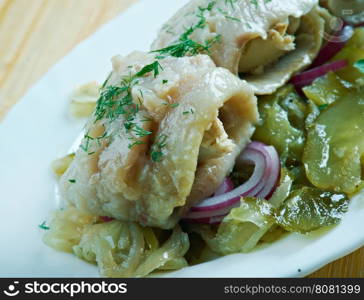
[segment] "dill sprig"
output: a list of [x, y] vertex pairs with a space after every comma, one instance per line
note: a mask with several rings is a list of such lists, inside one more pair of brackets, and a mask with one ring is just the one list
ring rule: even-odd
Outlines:
[[96, 118], [96, 121], [100, 120], [106, 116], [106, 117], [112, 121], [121, 115], [129, 115], [129, 119], [133, 117], [138, 111], [138, 107], [134, 104], [131, 92], [132, 87], [137, 83], [138, 83], [137, 79], [140, 78], [149, 73], [153, 73], [153, 76], [156, 77], [159, 75], [161, 67], [160, 63], [156, 60], [154, 62], [143, 67], [140, 71], [133, 75], [129, 74], [129, 76], [122, 78], [120, 86], [112, 86], [114, 85], [105, 86], [101, 89], [101, 93], [97, 103], [96, 109], [94, 114]]
[[191, 39], [190, 36], [195, 30], [192, 26], [184, 33], [181, 36], [177, 42], [171, 45], [164, 48], [152, 51], [154, 53], [159, 53], [160, 56], [156, 58], [164, 58], [167, 56], [180, 57], [189, 56], [193, 56], [199, 54], [206, 53], [210, 53], [210, 48], [217, 42], [221, 40], [221, 35], [218, 35], [212, 39], [208, 40], [203, 44], [197, 42]]
[[225, 5], [231, 5], [232, 9], [234, 6], [234, 4], [239, 0], [223, 0], [225, 1]]
[[229, 20], [234, 21], [241, 23], [241, 20], [235, 17], [230, 16], [227, 11], [222, 10], [224, 9], [218, 8], [216, 9], [223, 15], [224, 15], [225, 18]]
[[[111, 85], [107, 85], [107, 82], [110, 77], [110, 75], [101, 88], [100, 96], [97, 102], [96, 109], [94, 113], [95, 118], [95, 122], [105, 118], [110, 122], [116, 121], [122, 114], [124, 117], [124, 121], [123, 125], [127, 133], [132, 133], [139, 138], [142, 138], [148, 135], [152, 134], [152, 132], [145, 130], [136, 123], [136, 117], [140, 108], [140, 104], [135, 104], [131, 92], [133, 86], [138, 83], [138, 79], [150, 73], [156, 78], [159, 74], [162, 67], [157, 59], [153, 62], [145, 66], [139, 71], [133, 75], [131, 74], [122, 78], [120, 82], [120, 86]], [[92, 137], [87, 133], [84, 137], [84, 143], [80, 146], [84, 151], [88, 152], [92, 141], [97, 140], [98, 142], [108, 136], [106, 132], [101, 136], [96, 138]], [[130, 148], [134, 146], [142, 143], [142, 141], [138, 140], [132, 135], [129, 140], [133, 141], [129, 145]], [[142, 98], [143, 96], [142, 91], [140, 91]], [[139, 97], [139, 101], [142, 102], [142, 101]]]
[[212, 39], [208, 40], [203, 43], [197, 42], [191, 39], [191, 35], [198, 29], [202, 29], [206, 27], [206, 21], [205, 12], [210, 11], [214, 8], [217, 2], [212, 0], [206, 7], [198, 7], [198, 11], [196, 15], [198, 18], [198, 22], [194, 25], [189, 28], [183, 33], [180, 36], [176, 42], [171, 45], [164, 48], [152, 51], [152, 53], [157, 53], [160, 55], [156, 57], [161, 59], [167, 56], [179, 57], [188, 56], [192, 56], [203, 53], [210, 53], [210, 48], [217, 42], [221, 40], [221, 35], [218, 35]]
[[45, 230], [49, 230], [50, 228], [50, 227], [46, 225], [46, 221], [43, 221], [42, 223], [38, 225], [39, 228]]
[[162, 135], [157, 136], [151, 148], [151, 157], [154, 162], [159, 162], [162, 160], [163, 154], [164, 156], [163, 149], [167, 144], [166, 142], [168, 137], [164, 134], [160, 134]]

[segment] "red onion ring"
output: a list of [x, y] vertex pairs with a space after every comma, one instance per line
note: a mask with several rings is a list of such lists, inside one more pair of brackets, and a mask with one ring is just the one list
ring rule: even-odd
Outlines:
[[310, 69], [320, 66], [326, 63], [327, 62], [339, 52], [346, 44], [349, 39], [353, 36], [354, 30], [352, 26], [346, 26], [341, 29], [341, 30], [337, 32], [333, 35], [331, 37], [329, 40], [320, 51], [318, 55], [310, 67]]
[[295, 76], [291, 79], [291, 83], [299, 90], [308, 85], [309, 85], [316, 79], [327, 74], [328, 72], [332, 71], [336, 71], [341, 69], [347, 66], [348, 64], [346, 60], [340, 60], [330, 63], [328, 63], [324, 65], [305, 71]]
[[234, 189], [234, 185], [232, 181], [229, 177], [226, 177], [223, 182], [220, 186], [216, 191], [214, 194], [214, 196], [218, 196], [226, 193], [229, 192]]
[[[190, 210], [184, 218], [185, 221], [196, 223], [205, 223], [209, 224], [221, 222], [222, 218], [228, 214], [232, 208], [240, 206], [240, 197], [257, 197], [269, 199], [269, 197], [274, 191], [279, 180], [280, 172], [280, 163], [278, 154], [274, 147], [265, 145], [259, 142], [251, 142], [248, 146], [238, 158], [237, 160], [237, 164], [247, 163], [255, 165], [253, 173], [249, 180], [235, 189], [220, 195], [216, 193], [214, 196], [203, 201], [190, 209]], [[221, 185], [227, 186], [228, 179]]]
[[107, 223], [105, 222], [110, 222], [114, 220], [115, 219], [107, 216], [101, 216], [100, 218], [103, 222]]

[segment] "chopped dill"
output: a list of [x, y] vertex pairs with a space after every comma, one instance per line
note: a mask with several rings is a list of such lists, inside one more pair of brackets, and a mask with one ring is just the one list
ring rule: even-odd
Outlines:
[[257, 8], [258, 6], [258, 1], [256, 0], [250, 0], [250, 3], [256, 6]]
[[94, 140], [95, 139], [87, 134], [89, 133], [86, 133], [84, 137], [84, 144], [82, 144], [81, 143], [80, 148], [86, 152], [88, 152], [90, 146], [90, 142]]
[[239, 0], [223, 0], [225, 1], [225, 5], [229, 5], [230, 3], [231, 7], [234, 7], [234, 4]]
[[170, 106], [168, 107], [175, 108], [179, 106], [179, 103], [172, 103], [164, 102], [163, 105]]
[[50, 227], [46, 225], [46, 221], [44, 221], [39, 225], [38, 226], [39, 228], [45, 230], [50, 230]]
[[[123, 126], [127, 132], [132, 132], [139, 137], [143, 137], [151, 134], [152, 132], [145, 130], [135, 123], [136, 116], [143, 101], [139, 98], [140, 104], [135, 104], [131, 93], [132, 87], [139, 82], [138, 79], [152, 72], [154, 79], [158, 76], [162, 67], [159, 61], [155, 60], [154, 62], [145, 66], [135, 74], [124, 77], [121, 79], [120, 86], [109, 85], [108, 87], [104, 85], [101, 91], [100, 96], [97, 102], [96, 109], [94, 113], [95, 118], [95, 122], [105, 118], [111, 122], [123, 115], [125, 119]], [[88, 152], [91, 141], [95, 140], [86, 133], [84, 143], [80, 147], [86, 152]], [[106, 132], [101, 136], [96, 138], [99, 144], [100, 140], [106, 137], [107, 133]], [[131, 147], [140, 144], [138, 141], [134, 141], [128, 146]], [[143, 94], [142, 90], [139, 90], [141, 96], [143, 99]]]
[[208, 40], [203, 44], [196, 42], [190, 38], [190, 35], [196, 30], [191, 27], [186, 32], [182, 34], [178, 41], [176, 43], [161, 49], [155, 50], [151, 52], [161, 54], [156, 58], [165, 58], [166, 56], [181, 57], [188, 56], [186, 55], [192, 56], [203, 53], [210, 53], [210, 49], [216, 42], [220, 41], [221, 35], [218, 35], [212, 39]]
[[134, 141], [128, 145], [129, 150], [130, 149], [134, 147], [135, 146], [145, 144], [147, 144], [143, 141], [132, 138], [128, 138], [132, 141]]
[[225, 18], [229, 20], [234, 21], [241, 23], [241, 20], [237, 18], [230, 16], [227, 11], [222, 10], [224, 9], [218, 8], [216, 9], [223, 15], [224, 15]]
[[166, 145], [167, 137], [164, 133], [156, 138], [154, 143], [151, 148], [151, 155], [152, 161], [156, 162], [160, 162], [161, 161], [164, 154], [163, 153], [163, 149]]
[[134, 125], [132, 128], [132, 130], [135, 134], [136, 135], [141, 138], [149, 135], [153, 133], [142, 128], [138, 125]]
[[211, 11], [215, 6], [217, 1], [212, 1], [205, 7], [198, 7], [198, 11], [196, 15], [199, 19], [198, 23], [188, 28], [185, 32], [181, 34], [177, 41], [173, 44], [164, 48], [152, 51], [152, 53], [158, 53], [157, 59], [161, 59], [167, 56], [180, 57], [186, 56], [188, 55], [192, 56], [203, 53], [210, 53], [210, 49], [216, 42], [220, 41], [221, 36], [218, 35], [212, 39], [208, 40], [203, 43], [199, 43], [195, 41], [190, 38], [193, 33], [198, 29], [202, 29], [206, 27], [206, 22], [205, 11]]
[[190, 114], [194, 114], [194, 112], [192, 108], [188, 111], [188, 110], [183, 112], [183, 115], [186, 115], [192, 113]]

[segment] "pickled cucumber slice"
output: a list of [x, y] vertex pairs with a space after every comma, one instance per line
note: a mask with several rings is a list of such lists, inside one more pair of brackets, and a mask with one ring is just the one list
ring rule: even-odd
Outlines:
[[352, 194], [357, 191], [362, 181], [362, 167], [361, 163], [364, 151], [364, 95], [358, 90], [352, 89], [327, 109], [321, 113], [309, 130], [306, 143], [304, 148], [303, 161], [305, 168], [307, 177], [314, 186], [325, 189]]

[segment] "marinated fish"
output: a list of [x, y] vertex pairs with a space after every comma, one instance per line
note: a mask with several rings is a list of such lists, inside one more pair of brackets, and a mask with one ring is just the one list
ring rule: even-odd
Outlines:
[[155, 55], [135, 52], [126, 57], [114, 57], [113, 62], [113, 71], [101, 91], [101, 95], [95, 111], [86, 128], [86, 133], [80, 148], [76, 153], [74, 160], [61, 179], [60, 186], [61, 194], [66, 201], [83, 211], [101, 216], [107, 216], [123, 221], [136, 221], [143, 225], [172, 229], [183, 214], [194, 204], [213, 194], [227, 175], [231, 172], [237, 157], [250, 140], [258, 117], [256, 99], [250, 86], [225, 69], [217, 68], [209, 56], [201, 55], [180, 58], [172, 57], [156, 60]]

